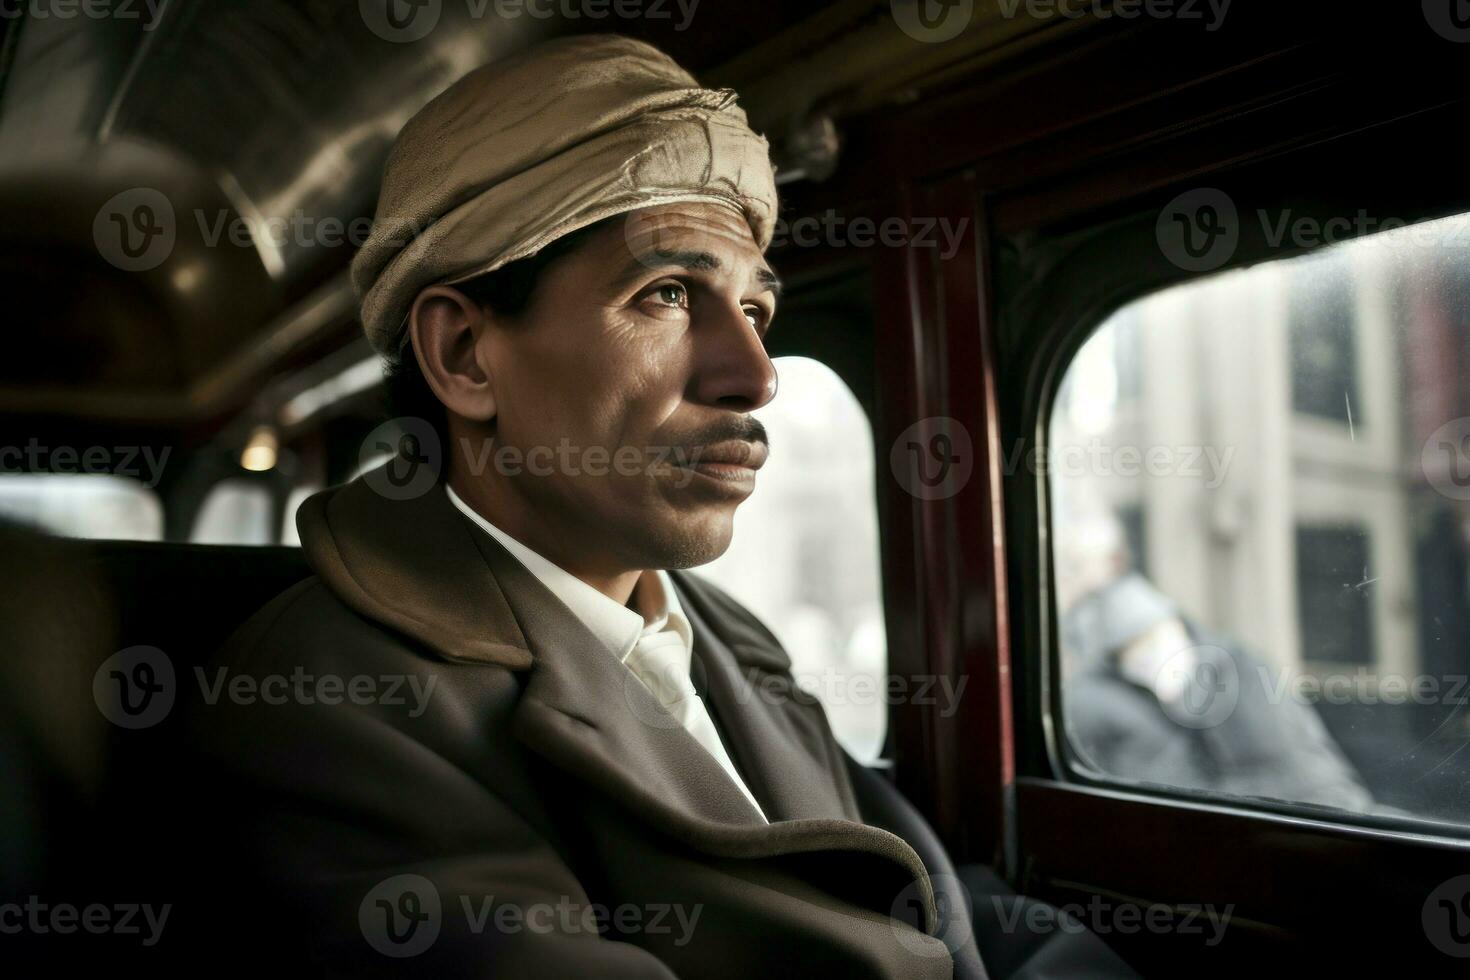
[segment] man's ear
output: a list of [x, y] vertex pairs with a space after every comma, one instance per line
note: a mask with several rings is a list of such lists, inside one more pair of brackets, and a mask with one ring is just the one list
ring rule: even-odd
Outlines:
[[462, 293], [450, 286], [433, 286], [422, 291], [416, 299], [409, 318], [409, 335], [424, 378], [440, 402], [452, 413], [476, 421], [491, 421], [497, 413], [493, 374], [488, 365], [481, 363], [479, 339], [490, 322], [486, 312]]

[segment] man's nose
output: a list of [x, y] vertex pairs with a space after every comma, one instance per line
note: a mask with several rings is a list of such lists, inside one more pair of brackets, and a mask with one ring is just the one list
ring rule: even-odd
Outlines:
[[719, 312], [695, 327], [696, 363], [693, 398], [698, 402], [739, 412], [750, 412], [767, 405], [776, 394], [778, 374], [766, 351], [763, 340], [742, 309], [722, 307]]

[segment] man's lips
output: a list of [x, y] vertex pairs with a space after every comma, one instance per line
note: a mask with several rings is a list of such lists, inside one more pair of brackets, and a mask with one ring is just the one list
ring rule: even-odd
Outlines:
[[740, 440], [732, 440], [693, 448], [686, 453], [682, 464], [691, 467], [702, 467], [713, 466], [746, 469], [752, 471], [759, 470], [765, 463], [769, 454], [768, 447], [763, 443]]
[[764, 443], [739, 440], [730, 440], [693, 448], [682, 454], [675, 464], [687, 472], [748, 490], [753, 488], [756, 473], [765, 463], [769, 454], [768, 447]]

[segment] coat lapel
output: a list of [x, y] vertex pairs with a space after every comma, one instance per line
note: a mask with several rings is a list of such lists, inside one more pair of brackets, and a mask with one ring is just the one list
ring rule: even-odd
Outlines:
[[311, 497], [297, 514], [306, 555], [323, 581], [359, 614], [399, 631], [444, 659], [529, 671], [512, 730], [529, 749], [623, 804], [650, 828], [713, 857], [754, 859], [837, 851], [879, 859], [917, 888], [930, 934], [938, 923], [933, 890], [922, 861], [907, 843], [889, 832], [862, 824], [839, 759], [830, 759], [819, 734], [820, 708], [789, 697], [765, 704], [753, 686], [765, 678], [789, 679], [789, 662], [771, 643], [720, 612], [712, 591], [677, 574], [681, 599], [688, 599], [711, 695], [739, 767], [755, 779], [757, 798], [771, 806], [769, 825], [761, 820], [724, 771], [622, 664], [606, 651], [566, 607], [497, 542], [452, 507], [441, 484], [410, 500], [392, 500], [374, 490], [369, 476]]
[[466, 520], [466, 526], [505, 595], [536, 659], [517, 709], [515, 731], [530, 748], [625, 800], [634, 795], [660, 811], [682, 812], [698, 818], [733, 825], [760, 825], [762, 820], [719, 765], [657, 701], [644, 685], [593, 636], [559, 599], [489, 535]]
[[[757, 798], [771, 807], [769, 824], [761, 820], [718, 763], [662, 707], [629, 670], [606, 651], [560, 602], [490, 536], [467, 522], [506, 594], [536, 659], [515, 716], [513, 731], [525, 745], [563, 770], [614, 797], [651, 828], [710, 856], [752, 859], [843, 850], [874, 857], [901, 868], [904, 881], [916, 885], [931, 932], [937, 919], [931, 882], [920, 858], [900, 837], [860, 822], [843, 772], [846, 797], [832, 788], [834, 778], [828, 767], [800, 748], [805, 740], [820, 742], [806, 729], [814, 720], [792, 701], [757, 711], [739, 693], [750, 685], [702, 617], [697, 627], [708, 644], [703, 655], [711, 695], [716, 699], [738, 767], [757, 778]], [[692, 592], [681, 576], [681, 599]]]
[[827, 722], [818, 701], [796, 687], [789, 674], [789, 659], [777, 648], [751, 631], [735, 629], [729, 643], [711, 625], [719, 614], [710, 588], [688, 573], [674, 573], [673, 578], [694, 631], [696, 659], [704, 672], [708, 703], [727, 739], [727, 748], [770, 819], [834, 818], [862, 822], [843, 761], [826, 736]]

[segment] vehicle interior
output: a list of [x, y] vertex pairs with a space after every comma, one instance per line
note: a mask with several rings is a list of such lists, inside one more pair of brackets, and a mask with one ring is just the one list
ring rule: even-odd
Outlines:
[[[829, 711], [840, 740], [922, 812], [980, 904], [993, 889], [1068, 909], [1142, 976], [1236, 975], [1256, 965], [1452, 976], [1470, 947], [1470, 443], [1470, 190], [1454, 140], [1469, 100], [1470, 14], [1456, 0], [1374, 5], [890, 0], [653, 4], [638, 18], [567, 16], [573, 5], [434, 3], [435, 27], [410, 41], [378, 28], [353, 0], [164, 0], [87, 10], [38, 1], [0, 14], [0, 251], [11, 355], [0, 368], [0, 557], [6, 565], [0, 679], [4, 893], [111, 902], [170, 902], [173, 875], [232, 845], [200, 828], [174, 716], [130, 727], [93, 702], [109, 657], [141, 646], [165, 651], [180, 686], [262, 604], [311, 573], [294, 532], [295, 509], [307, 495], [353, 478], [397, 443], [347, 271], [395, 136], [408, 117], [468, 70], [558, 34], [611, 30], [654, 42], [709, 85], [733, 87], [778, 164], [782, 230], [768, 256], [786, 285], [769, 346], [793, 400], [790, 441], [824, 453], [826, 482], [781, 484], [765, 514], [806, 528], [800, 554], [728, 558], [732, 590], [769, 561], [802, 608], [752, 606], [788, 644], [833, 650], [812, 672], [837, 679]], [[47, 956], [73, 952], [162, 972], [227, 965], [229, 948], [190, 949], [188, 924], [209, 914], [179, 902], [159, 943], [118, 935], [45, 936]], [[1126, 600], [1192, 637], [1184, 669], [1129, 633], [1107, 646]], [[859, 699], [852, 674], [897, 682], [905, 696]]]

